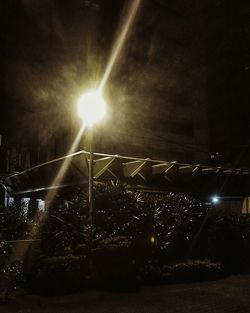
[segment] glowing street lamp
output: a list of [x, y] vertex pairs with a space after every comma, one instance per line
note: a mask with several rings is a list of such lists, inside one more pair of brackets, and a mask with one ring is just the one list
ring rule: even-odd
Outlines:
[[106, 111], [106, 103], [102, 96], [101, 92], [96, 90], [94, 90], [80, 96], [80, 97], [77, 104], [78, 112], [79, 115], [85, 124], [86, 126], [91, 127], [95, 124], [99, 122], [105, 115]]
[[102, 120], [105, 115], [106, 111], [106, 103], [102, 96], [101, 92], [97, 90], [94, 90], [80, 96], [80, 97], [77, 103], [78, 114], [82, 120], [85, 125], [90, 129], [90, 146], [89, 150], [90, 154], [89, 161], [89, 191], [88, 195], [89, 207], [89, 217], [90, 223], [92, 226], [93, 216], [93, 134], [92, 129], [94, 125]]

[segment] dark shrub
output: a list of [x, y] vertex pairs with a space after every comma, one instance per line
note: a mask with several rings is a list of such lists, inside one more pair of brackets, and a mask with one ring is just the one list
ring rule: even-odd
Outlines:
[[41, 241], [41, 246], [44, 254], [49, 257], [54, 256], [81, 255], [86, 253], [88, 249], [88, 243], [90, 230], [87, 225], [86, 218], [86, 209], [81, 202], [77, 199], [75, 201], [68, 204], [68, 205], [57, 202], [50, 208], [47, 219], [44, 224], [42, 228]]
[[24, 280], [22, 262], [18, 262], [7, 264], [0, 271], [0, 292], [2, 292], [2, 298], [3, 302], [7, 302], [12, 292], [16, 291], [18, 287], [19, 287], [23, 284]]
[[241, 214], [228, 213], [224, 210], [211, 210], [209, 213], [208, 219], [201, 234], [198, 247], [200, 255], [211, 259], [220, 261], [225, 269], [230, 273], [235, 272], [233, 273], [248, 272], [250, 269], [250, 216]]
[[143, 262], [149, 252], [148, 248], [151, 249], [150, 238], [153, 232], [154, 218], [153, 208], [147, 200], [147, 195], [137, 191], [129, 190], [126, 185], [116, 182], [108, 182], [104, 184], [99, 184], [95, 186], [94, 195], [94, 236], [96, 244], [100, 240], [104, 240], [107, 238], [124, 237], [129, 239], [131, 247], [129, 252], [133, 254], [133, 258], [138, 262]]
[[80, 194], [70, 202], [66, 203], [56, 200], [50, 210], [41, 230], [41, 250], [36, 252], [36, 259], [33, 263], [31, 273], [29, 276], [29, 282], [33, 290], [50, 294], [63, 293], [79, 289], [89, 283], [89, 276], [92, 271], [90, 256], [91, 239], [92, 230], [87, 224], [87, 209], [83, 202]]
[[1, 207], [0, 210], [0, 226], [2, 238], [6, 240], [10, 240], [25, 239], [27, 236], [27, 223], [25, 218], [24, 207], [22, 204], [14, 202], [12, 205], [7, 208], [5, 207]]
[[[47, 220], [42, 229], [41, 253], [38, 259], [35, 279], [42, 281], [45, 287], [48, 281], [54, 281], [51, 292], [56, 289], [67, 285], [78, 286], [84, 286], [91, 276], [93, 281], [97, 276], [103, 285], [121, 288], [126, 288], [136, 283], [138, 268], [142, 268], [149, 274], [144, 276], [157, 281], [169, 281], [188, 280], [209, 279], [214, 276], [210, 272], [216, 271], [201, 263], [184, 262], [187, 258], [200, 259], [208, 258], [225, 264], [227, 250], [222, 249], [224, 241], [223, 236], [216, 242], [217, 233], [212, 231], [213, 219], [215, 223], [215, 229], [219, 229], [221, 225], [228, 230], [228, 219], [218, 215], [211, 216], [209, 211], [197, 201], [190, 196], [170, 192], [165, 194], [150, 194], [129, 190], [126, 185], [116, 182], [108, 182], [104, 184], [95, 184], [94, 189], [94, 205], [93, 226], [88, 226], [88, 215], [87, 194], [78, 190], [66, 204], [56, 201], [50, 209]], [[180, 265], [164, 265], [168, 263], [175, 264], [177, 261]], [[249, 228], [245, 225], [245, 237]]]
[[1, 240], [0, 241], [0, 293], [2, 293], [2, 301], [4, 302], [8, 301], [8, 299], [10, 295], [23, 281], [23, 277], [22, 264], [21, 262], [9, 263], [9, 257], [11, 253], [11, 245], [5, 241]]
[[97, 269], [97, 273], [101, 284], [106, 287], [114, 287], [117, 289], [125, 289], [133, 287], [136, 285], [137, 271], [135, 258], [134, 260], [131, 246], [131, 242], [125, 237], [119, 236], [121, 237], [109, 237], [103, 240], [99, 241], [97, 248], [93, 250], [93, 255], [94, 263]]
[[207, 280], [213, 280], [222, 277], [223, 273], [220, 263], [211, 262], [210, 260], [196, 260], [192, 261], [189, 261], [181, 263], [178, 263], [172, 266], [166, 266], [163, 271], [169, 273], [172, 277], [173, 282], [193, 282]]
[[207, 280], [212, 280], [220, 278], [224, 275], [221, 267], [219, 263], [208, 261], [210, 260], [189, 260], [189, 261], [173, 264], [175, 265], [164, 265], [158, 266], [149, 264], [140, 269], [140, 275], [143, 282], [150, 284], [168, 283], [191, 282], [195, 282]]
[[40, 259], [36, 267], [36, 271], [32, 277], [30, 277], [29, 283], [34, 291], [45, 294], [50, 294], [54, 295], [58, 294], [62, 294], [75, 291], [83, 288], [90, 285], [90, 277], [89, 265], [88, 261], [85, 257], [81, 256], [75, 256], [70, 254], [66, 256], [45, 257]]

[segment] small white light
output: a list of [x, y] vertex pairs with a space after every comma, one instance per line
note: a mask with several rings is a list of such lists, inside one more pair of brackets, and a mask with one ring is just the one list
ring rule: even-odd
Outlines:
[[219, 197], [217, 196], [213, 196], [212, 199], [212, 203], [215, 204], [219, 202]]

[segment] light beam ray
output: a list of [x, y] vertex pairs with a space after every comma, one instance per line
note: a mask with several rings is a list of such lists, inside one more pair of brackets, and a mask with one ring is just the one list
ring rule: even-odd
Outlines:
[[101, 81], [98, 90], [102, 91], [107, 81], [116, 61], [119, 54], [123, 46], [127, 36], [130, 28], [134, 20], [140, 4], [141, 0], [134, 0], [125, 18], [125, 21], [120, 34], [115, 43], [109, 60], [105, 71]]
[[[57, 174], [51, 184], [51, 186], [59, 186], [64, 176], [64, 175], [68, 168], [71, 160], [73, 158], [69, 157], [64, 160]], [[68, 155], [69, 155], [75, 152], [78, 145], [82, 137], [82, 135], [85, 129], [85, 124], [83, 124], [78, 133], [74, 141], [67, 154]], [[56, 192], [57, 189], [56, 188], [54, 189], [50, 189], [46, 195], [45, 198], [45, 205], [47, 201], [52, 202], [53, 202]]]

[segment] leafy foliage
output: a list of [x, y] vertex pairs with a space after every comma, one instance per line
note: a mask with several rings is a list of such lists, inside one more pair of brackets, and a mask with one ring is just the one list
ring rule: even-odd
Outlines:
[[[94, 186], [94, 205], [93, 226], [88, 225], [88, 206], [86, 193], [78, 190], [67, 203], [55, 202], [49, 212], [47, 220], [42, 230], [42, 251], [37, 269], [37, 278], [46, 283], [53, 281], [52, 288], [70, 284], [80, 285], [89, 280], [98, 277], [106, 285], [112, 285], [120, 287], [129, 283], [134, 284], [139, 268], [149, 280], [169, 282], [198, 280], [218, 277], [222, 274], [220, 264], [229, 270], [239, 267], [246, 268], [250, 260], [250, 217], [235, 215], [216, 210], [209, 210], [190, 196], [170, 192], [165, 194], [150, 194], [129, 190], [126, 185], [116, 182], [108, 182], [104, 184], [98, 184]], [[194, 260], [185, 262], [191, 256]]]
[[104, 238], [108, 236], [114, 237], [119, 236], [125, 236], [133, 238], [140, 233], [141, 221], [140, 219], [143, 214], [144, 200], [141, 194], [127, 189], [125, 185], [118, 182], [111, 181], [104, 184], [98, 185], [95, 186], [94, 195], [94, 225], [96, 238]]
[[0, 290], [2, 293], [2, 300], [3, 302], [7, 302], [12, 292], [16, 290], [22, 283], [24, 280], [22, 262], [16, 262], [11, 264], [7, 264], [1, 269], [0, 270]]
[[56, 200], [48, 213], [48, 216], [41, 230], [41, 251], [37, 253], [33, 268], [33, 273], [29, 279], [30, 284], [32, 288], [40, 292], [54, 294], [70, 291], [77, 289], [84, 285], [89, 278], [91, 271], [90, 253], [91, 245], [90, 241], [92, 230], [88, 225], [87, 220], [87, 215], [88, 211], [85, 205], [82, 197], [82, 193], [78, 193], [70, 202]]
[[9, 264], [9, 257], [11, 253], [12, 249], [10, 244], [4, 240], [0, 240], [0, 293], [2, 293], [2, 301], [4, 302], [8, 301], [8, 299], [11, 293], [12, 292], [18, 287], [23, 280], [22, 263], [20, 262], [13, 263]]
[[152, 206], [148, 196], [144, 193], [135, 191], [128, 189], [126, 185], [116, 182], [111, 181], [104, 184], [96, 185], [94, 192], [94, 246], [98, 246], [98, 242], [111, 237], [114, 241], [114, 238], [126, 237], [131, 246], [129, 253], [134, 255], [130, 257], [136, 260], [137, 264], [144, 262], [151, 250], [151, 246], [150, 239], [153, 233], [154, 221], [154, 207]]
[[106, 249], [110, 251], [111, 250], [126, 248], [130, 248], [131, 247], [131, 243], [127, 238], [123, 236], [118, 236], [120, 237], [108, 237], [104, 239], [99, 241], [98, 244], [97, 249]]
[[0, 226], [2, 238], [6, 240], [25, 239], [27, 235], [27, 225], [25, 216], [22, 204], [13, 202], [14, 203], [7, 208], [8, 207], [1, 207], [0, 210]]
[[[130, 190], [123, 184], [111, 181], [104, 184], [95, 184], [94, 189], [94, 209], [93, 228], [88, 225], [88, 210], [87, 195], [78, 190], [68, 204], [63, 204], [57, 201], [51, 208], [46, 222], [42, 231], [42, 254], [40, 270], [44, 273], [48, 270], [48, 275], [51, 275], [50, 267], [54, 268], [53, 272], [59, 274], [64, 266], [66, 272], [68, 267], [67, 258], [71, 259], [77, 256], [89, 264], [86, 268], [90, 268], [94, 264], [102, 280], [107, 282], [112, 280], [116, 286], [118, 281], [123, 282], [136, 276], [135, 270], [150, 260], [157, 263], [179, 258], [184, 257], [187, 249], [203, 215], [202, 206], [195, 200], [187, 196], [170, 193], [163, 195], [156, 194], [152, 195]], [[53, 265], [48, 266], [48, 262], [52, 261]], [[56, 266], [55, 256], [58, 260], [58, 265]], [[66, 261], [63, 265], [62, 260]]]
[[87, 247], [88, 237], [87, 214], [86, 208], [82, 204], [82, 203], [78, 197], [74, 201], [67, 204], [60, 203], [59, 201], [55, 202], [53, 206], [50, 209], [47, 220], [42, 229], [42, 243], [41, 243], [43, 251], [47, 256], [65, 256], [70, 254], [75, 255], [79, 255], [86, 253]]
[[205, 216], [206, 210], [198, 201], [184, 194], [178, 194], [170, 192], [170, 193], [162, 195], [154, 195], [151, 199], [151, 206], [153, 206], [154, 216], [154, 223], [153, 227], [154, 233], [154, 239], [160, 258], [162, 262], [185, 259], [188, 252]]

